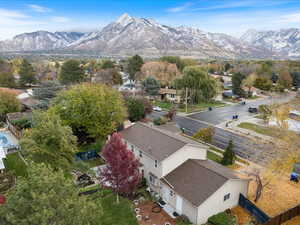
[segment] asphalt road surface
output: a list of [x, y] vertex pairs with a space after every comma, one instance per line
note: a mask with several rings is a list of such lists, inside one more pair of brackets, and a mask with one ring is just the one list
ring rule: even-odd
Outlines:
[[254, 107], [258, 108], [260, 106], [258, 105], [269, 104], [280, 103], [289, 101], [290, 99], [294, 97], [294, 94], [291, 94], [280, 97], [273, 97], [249, 101], [248, 103], [246, 100], [246, 105], [239, 104], [235, 104], [235, 105], [218, 108], [214, 108], [212, 111], [208, 111], [196, 113], [189, 116], [188, 117], [198, 120], [207, 122], [211, 124], [215, 125], [231, 120], [233, 115], [238, 115], [240, 119], [241, 118], [252, 114], [248, 112], [248, 107]]
[[[187, 117], [181, 116], [175, 116], [174, 120], [179, 128], [183, 129], [186, 134], [191, 136], [199, 130], [199, 129], [214, 125], [230, 120], [232, 114], [237, 114], [241, 117], [249, 115], [248, 111], [248, 107], [257, 107], [262, 104], [270, 104], [284, 102], [288, 101], [294, 97], [294, 95], [288, 95], [280, 98], [272, 98], [254, 101], [248, 104], [244, 105], [234, 105], [216, 109], [212, 111], [203, 112], [197, 113]], [[215, 134], [213, 138], [212, 144], [220, 148], [225, 149], [227, 146], [230, 140], [232, 140], [234, 144], [234, 150], [240, 157], [244, 158], [261, 165], [264, 165], [270, 161], [273, 157], [275, 153], [272, 144], [255, 141], [245, 136], [242, 136], [227, 130], [215, 126]], [[149, 117], [153, 119], [161, 116], [165, 114], [165, 112], [153, 112]]]
[[[261, 165], [265, 165], [269, 160], [273, 153], [271, 144], [258, 143], [244, 136], [239, 135], [230, 131], [215, 127], [215, 134], [213, 138], [212, 144], [220, 148], [225, 149], [227, 146], [230, 140], [232, 140], [234, 144], [234, 150], [238, 156], [244, 158]], [[179, 128], [184, 129], [184, 133], [191, 136], [195, 133], [200, 129], [210, 126], [208, 123], [197, 120], [187, 117], [179, 116], [175, 116], [174, 120]], [[161, 116], [165, 114], [164, 112], [154, 112], [149, 116], [153, 119]]]

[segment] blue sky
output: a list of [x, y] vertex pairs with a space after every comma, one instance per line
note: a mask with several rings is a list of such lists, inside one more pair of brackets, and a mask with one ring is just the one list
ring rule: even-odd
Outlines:
[[260, 30], [275, 29], [295, 27], [300, 28], [300, 0], [109, 0], [105, 1], [101, 0], [34, 0], [30, 1], [22, 0], [0, 0], [0, 39], [10, 38], [18, 33], [29, 32], [39, 30], [60, 31], [64, 30], [89, 31], [99, 29], [112, 21], [117, 19], [120, 15], [126, 12], [132, 16], [137, 17], [141, 17], [152, 18], [163, 24], [175, 26], [186, 25], [200, 28], [205, 31], [216, 32], [221, 32], [237, 36], [240, 35], [248, 29], [254, 28]]

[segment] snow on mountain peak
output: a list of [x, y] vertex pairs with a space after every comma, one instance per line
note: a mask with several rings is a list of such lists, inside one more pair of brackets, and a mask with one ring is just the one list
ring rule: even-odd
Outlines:
[[119, 25], [125, 26], [133, 21], [133, 19], [129, 14], [125, 13], [119, 17], [116, 21], [116, 23], [121, 24]]

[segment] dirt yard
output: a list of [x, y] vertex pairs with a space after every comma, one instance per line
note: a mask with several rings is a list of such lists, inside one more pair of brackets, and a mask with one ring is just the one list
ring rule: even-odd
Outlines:
[[300, 216], [299, 216], [297, 217], [296, 217], [291, 220], [287, 221], [288, 222], [281, 224], [284, 225], [300, 225]]
[[[284, 178], [286, 179], [277, 180], [271, 184], [265, 187], [261, 199], [255, 204], [270, 216], [272, 217], [277, 215], [283, 212], [300, 204], [300, 183], [296, 184], [289, 181], [288, 177]], [[251, 181], [250, 183], [248, 199], [253, 200], [255, 195], [256, 186], [255, 182]]]
[[152, 212], [152, 208], [156, 205], [152, 202], [150, 201], [147, 201], [137, 206], [140, 210], [137, 214], [141, 215], [141, 220], [138, 221], [140, 225], [154, 225], [152, 224], [159, 225], [165, 225], [166, 222], [169, 222], [170, 225], [176, 225], [176, 220], [171, 218], [165, 211], [161, 210], [161, 212], [157, 213]]

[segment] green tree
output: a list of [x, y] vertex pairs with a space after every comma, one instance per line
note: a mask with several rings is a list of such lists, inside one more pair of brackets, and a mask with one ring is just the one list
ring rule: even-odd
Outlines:
[[20, 76], [19, 83], [22, 87], [23, 86], [34, 84], [37, 82], [35, 75], [36, 75], [32, 65], [25, 59], [23, 59], [21, 65], [20, 64], [19, 75]]
[[127, 70], [129, 74], [129, 78], [132, 80], [136, 80], [136, 74], [141, 71], [141, 68], [144, 63], [144, 62], [141, 56], [137, 55], [134, 56], [128, 59], [128, 61]]
[[18, 181], [13, 189], [9, 194], [7, 198], [6, 204], [0, 207], [0, 223], [2, 219], [5, 225], [14, 225], [18, 224], [23, 225], [81, 225], [101, 225], [102, 208], [93, 201], [84, 196], [78, 196], [78, 191], [71, 178], [66, 178], [63, 171], [61, 170], [54, 172], [48, 167], [43, 164], [32, 165], [28, 170], [28, 178], [19, 178]]
[[208, 102], [212, 100], [215, 96], [217, 93], [217, 82], [212, 78], [208, 75], [207, 71], [205, 71], [201, 68], [196, 66], [192, 66], [190, 67], [186, 67], [183, 72], [183, 77], [175, 80], [174, 83], [176, 88], [180, 90], [182, 90], [184, 97], [187, 93], [188, 98], [193, 102], [191, 103], [199, 103], [202, 101]]
[[80, 66], [80, 62], [76, 60], [72, 60], [72, 59], [63, 63], [60, 70], [59, 79], [62, 84], [70, 85], [69, 84], [81, 83], [80, 82], [84, 81], [85, 76], [83, 68]]
[[210, 126], [210, 127], [199, 129], [199, 131], [193, 135], [194, 138], [199, 139], [205, 142], [210, 143], [212, 142], [212, 139], [215, 133], [214, 127]]
[[293, 79], [290, 73], [287, 68], [282, 68], [279, 72], [279, 76], [278, 83], [285, 88], [289, 88], [291, 87], [293, 83]]
[[239, 73], [234, 73], [232, 77], [232, 90], [234, 94], [242, 97], [245, 96], [245, 93], [243, 89], [242, 88], [242, 83], [245, 78], [245, 75], [241, 74], [243, 73], [237, 72]]
[[4, 90], [0, 90], [0, 121], [4, 121], [7, 113], [16, 112], [20, 111], [21, 109], [21, 105], [20, 101], [16, 98], [16, 96], [13, 92]]
[[234, 164], [234, 162], [236, 158], [235, 154], [233, 150], [233, 142], [234, 141], [230, 140], [226, 149], [224, 153], [223, 152], [223, 157], [221, 161], [222, 164], [225, 165], [225, 166]]
[[1, 73], [0, 71], [0, 86], [5, 87], [12, 88], [16, 86], [16, 84], [14, 76], [13, 77], [12, 73], [8, 72], [3, 72]]
[[115, 68], [115, 64], [112, 60], [106, 59], [107, 60], [103, 60], [101, 66], [102, 69], [110, 69]]
[[147, 77], [142, 83], [142, 84], [144, 88], [146, 93], [151, 96], [155, 96], [158, 95], [160, 89], [160, 85], [159, 81], [158, 81], [153, 77]]
[[127, 107], [128, 111], [128, 114], [129, 120], [133, 122], [138, 121], [143, 118], [145, 117], [145, 112], [144, 101], [141, 99], [133, 98], [129, 98], [126, 102]]
[[176, 56], [164, 56], [160, 58], [160, 61], [166, 62], [174, 64], [176, 64], [177, 68], [181, 71], [183, 71], [184, 67], [186, 66], [184, 62], [180, 57]]
[[248, 78], [245, 78], [242, 82], [242, 84], [243, 86], [248, 88], [248, 96], [251, 92], [251, 88], [252, 88], [254, 84], [256, 79], [257, 79], [257, 75], [254, 73], [251, 74], [246, 77]]
[[110, 134], [121, 124], [122, 124], [126, 115], [126, 111], [124, 106], [124, 102], [119, 92], [105, 85], [99, 84], [80, 84], [74, 86], [68, 90], [59, 93], [57, 97], [53, 101], [53, 106], [49, 109], [60, 116], [64, 123], [72, 127], [73, 133], [80, 139], [86, 137], [96, 138], [100, 137], [105, 138]]
[[272, 81], [267, 78], [263, 77], [259, 77], [255, 80], [254, 84], [254, 88], [255, 87], [261, 90], [267, 91], [271, 90], [271, 89], [273, 85]]
[[33, 128], [29, 130], [26, 130], [20, 142], [20, 144], [26, 156], [36, 163], [42, 163], [49, 164], [54, 170], [61, 169], [67, 170], [70, 169], [77, 149], [76, 147], [77, 141], [76, 137], [72, 133], [72, 131], [70, 127], [63, 125], [61, 120], [58, 115], [48, 112], [35, 112], [33, 118]]

